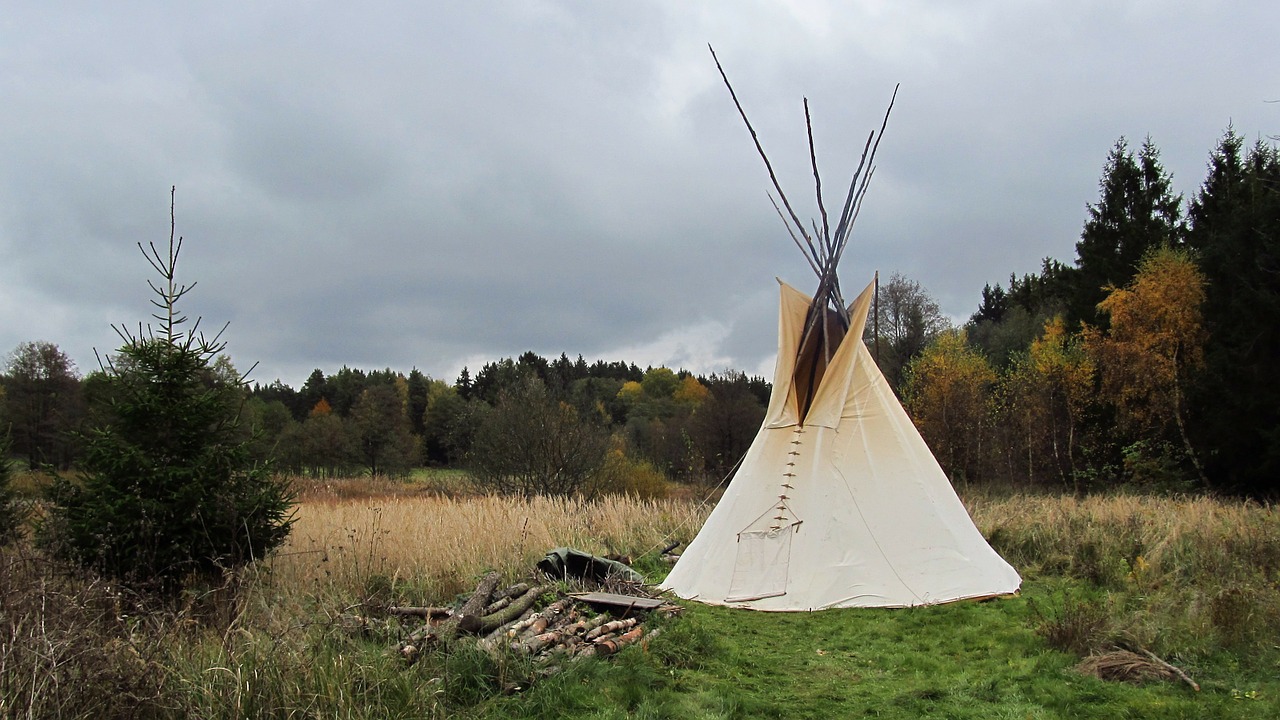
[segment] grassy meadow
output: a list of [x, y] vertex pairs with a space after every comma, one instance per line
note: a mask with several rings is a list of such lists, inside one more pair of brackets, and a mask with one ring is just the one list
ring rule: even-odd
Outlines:
[[[652, 556], [670, 538], [690, 539], [710, 508], [698, 499], [521, 500], [474, 495], [456, 478], [433, 476], [402, 483], [360, 479], [299, 483], [300, 503], [292, 537], [276, 556], [223, 586], [190, 595], [180, 609], [150, 610], [117, 589], [51, 563], [26, 544], [0, 554], [0, 717], [393, 718], [578, 717], [582, 718], [949, 717], [1067, 718], [1088, 717], [1278, 717], [1280, 712], [1280, 520], [1274, 508], [1205, 498], [1006, 496], [972, 494], [966, 499], [979, 528], [1026, 579], [1019, 597], [903, 610], [845, 610], [791, 614], [754, 613], [691, 604], [652, 641], [607, 660], [587, 660], [534, 683], [536, 670], [517, 657], [495, 660], [477, 652], [437, 652], [409, 666], [393, 650], [414, 624], [381, 619], [384, 606], [447, 604], [486, 570], [497, 569], [512, 581], [525, 577], [547, 549], [561, 545], [632, 555], [652, 580], [664, 570]], [[1119, 647], [1150, 651], [1183, 670], [1202, 687], [1199, 692], [1177, 679], [1135, 684], [1101, 680], [1074, 669], [1085, 656]], [[379, 619], [353, 626], [352, 616]], [[527, 690], [502, 694], [514, 682]]]

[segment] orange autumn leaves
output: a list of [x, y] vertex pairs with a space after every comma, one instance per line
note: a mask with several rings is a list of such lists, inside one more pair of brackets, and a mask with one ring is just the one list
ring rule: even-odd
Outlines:
[[1200, 310], [1205, 298], [1205, 279], [1185, 251], [1162, 249], [1148, 256], [1131, 284], [1125, 288], [1114, 289], [1098, 307], [1111, 317], [1110, 331], [1104, 334], [1095, 328], [1086, 328], [1084, 335], [1086, 343], [1098, 358], [1101, 369], [1101, 395], [1116, 406], [1120, 421], [1139, 431], [1162, 428], [1181, 421], [1182, 395], [1188, 373], [1203, 365], [1206, 335]]
[[[1202, 365], [1206, 335], [1200, 309], [1205, 298], [1205, 280], [1188, 252], [1165, 248], [1148, 254], [1130, 285], [1111, 289], [1099, 307], [1110, 319], [1109, 329], [1089, 326], [1071, 333], [1060, 315], [1049, 319], [1027, 349], [1014, 355], [1000, 370], [967, 342], [963, 330], [945, 333], [910, 364], [902, 387], [904, 404], [941, 463], [954, 477], [1009, 476], [1079, 487], [1083, 456], [1112, 441], [1179, 444], [1190, 464], [1200, 469], [1186, 439], [1184, 396], [1189, 375]], [[1100, 437], [1097, 417], [1113, 412], [1120, 437]]]

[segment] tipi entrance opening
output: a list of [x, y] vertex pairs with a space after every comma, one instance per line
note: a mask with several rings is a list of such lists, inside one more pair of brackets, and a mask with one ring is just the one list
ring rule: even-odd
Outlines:
[[[746, 602], [785, 595], [787, 591], [792, 540], [803, 521], [797, 517], [788, 504], [797, 451], [793, 449], [787, 467], [777, 500], [737, 534], [737, 548], [732, 576], [726, 602]], [[804, 431], [796, 427], [797, 435]]]

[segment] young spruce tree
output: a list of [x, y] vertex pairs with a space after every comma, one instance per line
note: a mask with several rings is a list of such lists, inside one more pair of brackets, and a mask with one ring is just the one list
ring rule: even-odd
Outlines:
[[214, 360], [226, 348], [220, 332], [210, 339], [176, 307], [193, 286], [177, 283], [176, 269], [183, 238], [175, 239], [171, 198], [171, 232], [166, 254], [152, 244], [138, 246], [161, 280], [152, 283], [155, 325], [139, 326], [136, 333], [113, 325], [124, 344], [102, 366], [107, 386], [100, 424], [88, 432], [81, 483], [64, 482], [53, 487], [48, 539], [60, 554], [137, 589], [171, 597], [193, 582], [217, 581], [223, 574], [264, 556], [285, 539], [291, 527], [291, 497], [286, 486], [252, 458], [250, 443], [237, 428], [245, 380], [215, 372]]

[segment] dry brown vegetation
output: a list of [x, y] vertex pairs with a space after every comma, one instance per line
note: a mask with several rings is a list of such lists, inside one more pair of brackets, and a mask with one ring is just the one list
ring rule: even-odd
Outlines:
[[1152, 589], [1169, 584], [1214, 578], [1221, 582], [1249, 582], [1280, 577], [1280, 512], [1273, 506], [1201, 497], [1166, 497], [1135, 495], [1075, 496], [1019, 496], [998, 500], [977, 500], [970, 503], [971, 514], [984, 532], [1013, 565], [1032, 568], [1043, 573], [1067, 573], [1093, 581], [1101, 587], [1118, 588], [1133, 584]]
[[691, 540], [710, 508], [695, 502], [679, 500], [644, 500], [611, 495], [591, 502], [569, 498], [518, 498], [480, 495], [456, 497], [420, 493], [402, 483], [370, 486], [358, 497], [333, 495], [321, 487], [304, 490], [292, 535], [270, 566], [279, 584], [331, 591], [358, 598], [373, 576], [420, 596], [415, 601], [441, 601], [474, 585], [474, 579], [487, 570], [498, 570], [509, 580], [529, 571], [550, 548], [569, 545], [599, 555], [616, 553], [636, 557], [662, 549], [668, 538]]
[[1202, 656], [1223, 648], [1251, 653], [1275, 650], [1275, 630], [1280, 624], [1280, 510], [1273, 506], [1204, 497], [1117, 496], [1019, 496], [996, 500], [973, 498], [970, 513], [994, 547], [1028, 578], [1049, 577], [1085, 580], [1087, 592], [1063, 599], [1058, 607], [1041, 609], [1045, 635], [1063, 637], [1062, 644], [1078, 652], [1104, 649], [1119, 640], [1186, 657]]
[[[384, 716], [394, 706], [405, 716], [448, 717], [455, 707], [432, 693], [428, 678], [386, 654], [395, 637], [354, 636], [339, 622], [344, 612], [374, 613], [385, 604], [448, 604], [487, 570], [497, 570], [508, 580], [522, 579], [549, 548], [568, 544], [595, 553], [617, 552], [636, 556], [661, 548], [668, 539], [691, 539], [711, 506], [699, 498], [648, 500], [614, 497], [593, 501], [505, 498], [442, 492], [444, 485], [354, 480], [301, 484], [297, 521], [290, 541], [269, 562], [236, 578], [237, 585], [190, 595], [183, 607], [152, 611], [100, 581], [50, 563], [26, 544], [0, 552], [0, 669], [0, 716], [131, 717]], [[1267, 666], [1275, 661], [1275, 631], [1280, 619], [1280, 517], [1274, 507], [1204, 498], [993, 496], [969, 493], [969, 506], [977, 524], [1027, 580], [1035, 597], [1028, 620], [1011, 609], [1008, 622], [1031, 622], [1051, 645], [1086, 655], [1124, 645], [1149, 649], [1180, 665], [1202, 669], [1216, 656], [1244, 666]], [[470, 671], [459, 665], [445, 681], [466, 688]]]

